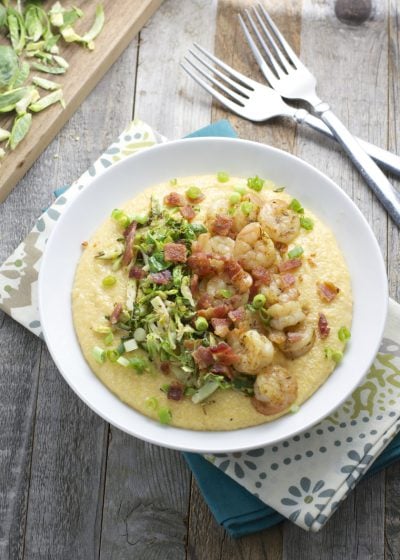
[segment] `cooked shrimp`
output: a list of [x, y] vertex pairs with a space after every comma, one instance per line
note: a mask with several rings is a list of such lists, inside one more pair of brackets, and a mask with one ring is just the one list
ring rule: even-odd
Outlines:
[[228, 284], [228, 279], [224, 276], [215, 276], [208, 280], [206, 287], [206, 293], [208, 294], [213, 298], [223, 298], [223, 292], [229, 293], [233, 293], [232, 285]]
[[278, 365], [269, 365], [262, 373], [257, 375], [254, 387], [254, 397], [251, 402], [258, 412], [265, 415], [273, 415], [281, 412], [289, 408], [295, 401], [297, 397], [298, 388], [296, 379], [283, 367]]
[[272, 318], [270, 323], [271, 327], [277, 330], [283, 330], [289, 327], [296, 325], [305, 319], [305, 315], [301, 308], [299, 301], [290, 301], [285, 303], [276, 303], [268, 308], [268, 313]]
[[266, 232], [264, 232], [258, 222], [253, 222], [246, 225], [237, 235], [233, 251], [233, 255], [239, 262], [244, 269], [251, 272], [255, 267], [260, 266], [267, 268], [275, 262], [276, 258], [276, 251], [273, 242]]
[[212, 236], [208, 233], [204, 233], [199, 235], [197, 239], [193, 244], [193, 252], [200, 251], [207, 253], [211, 253], [219, 256], [223, 256], [229, 258], [233, 256], [235, 241], [229, 237], [225, 236]]
[[290, 208], [288, 206], [287, 202], [280, 199], [273, 199], [264, 204], [259, 213], [258, 219], [262, 227], [266, 229], [271, 238], [275, 241], [287, 244], [293, 240], [299, 232], [300, 228], [300, 220], [298, 214]]
[[[246, 225], [252, 222], [256, 222], [258, 218], [258, 214], [263, 202], [259, 195], [255, 192], [248, 192], [242, 199], [242, 203], [239, 203], [232, 215], [233, 221], [232, 231], [236, 233], [240, 232]], [[252, 204], [246, 204], [243, 206], [243, 202]]]
[[255, 330], [247, 330], [244, 332], [238, 329], [233, 329], [228, 336], [228, 342], [233, 349], [235, 353], [239, 356], [239, 360], [233, 365], [236, 370], [247, 374], [254, 375], [272, 362], [274, 352], [274, 348], [271, 342], [266, 337]]
[[285, 355], [285, 356], [291, 359], [295, 359], [307, 353], [312, 347], [315, 341], [315, 329], [309, 322], [305, 322], [294, 329], [291, 329], [284, 334], [286, 334], [285, 341], [281, 344], [277, 343], [279, 348]]

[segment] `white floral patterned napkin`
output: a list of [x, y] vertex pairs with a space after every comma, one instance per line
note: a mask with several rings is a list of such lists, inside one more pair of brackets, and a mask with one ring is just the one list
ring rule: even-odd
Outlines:
[[[388, 320], [380, 350], [366, 378], [347, 401], [332, 415], [308, 431], [275, 445], [243, 453], [221, 454], [207, 457], [215, 465], [253, 494], [304, 529], [318, 531], [400, 429], [400, 412], [396, 406], [400, 395], [400, 305], [390, 300]], [[48, 238], [58, 218], [68, 205], [93, 178], [117, 161], [138, 151], [166, 140], [144, 123], [136, 119], [92, 166], [42, 214], [27, 237], [0, 268], [0, 308], [36, 335], [42, 336], [37, 303], [37, 280], [42, 254]]]

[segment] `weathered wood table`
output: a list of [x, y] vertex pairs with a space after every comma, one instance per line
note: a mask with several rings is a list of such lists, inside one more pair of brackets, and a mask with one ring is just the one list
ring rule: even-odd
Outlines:
[[[60, 376], [44, 344], [6, 316], [0, 314], [0, 559], [112, 559], [197, 560], [232, 559], [400, 559], [400, 463], [360, 484], [319, 534], [307, 534], [288, 522], [237, 542], [230, 539], [212, 518], [180, 453], [143, 443], [106, 424], [75, 396]], [[165, 0], [164, 4], [0, 208], [1, 239], [0, 260], [4, 260], [29, 231], [40, 211], [50, 203], [52, 188], [69, 183], [79, 176], [136, 114], [170, 138], [177, 138], [216, 119], [227, 116], [242, 137], [268, 143], [299, 155], [331, 177], [356, 201], [374, 230], [388, 266], [391, 295], [400, 300], [400, 255], [399, 232], [344, 156], [332, 143], [282, 120], [256, 126], [226, 114], [179, 69], [178, 62], [194, 40], [211, 49], [241, 71], [262, 80], [239, 31], [236, 14], [247, 1]], [[270, 8], [282, 30], [318, 78], [320, 92], [357, 135], [399, 153], [400, 48], [399, 41], [400, 6], [396, 0], [344, 0], [269, 1], [264, 4]]]

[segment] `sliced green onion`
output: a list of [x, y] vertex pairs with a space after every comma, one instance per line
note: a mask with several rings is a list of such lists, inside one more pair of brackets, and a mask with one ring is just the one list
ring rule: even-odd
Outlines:
[[200, 188], [196, 186], [192, 186], [188, 188], [185, 193], [188, 199], [189, 198], [191, 200], [195, 200], [199, 198], [202, 194], [202, 192]]
[[129, 367], [130, 365], [130, 360], [129, 360], [123, 356], [119, 356], [119, 357], [116, 361], [118, 364], [124, 367]]
[[134, 332], [134, 339], [138, 342], [142, 342], [146, 340], [146, 332], [144, 328], [138, 327]]
[[161, 391], [165, 393], [169, 393], [168, 392], [171, 386], [170, 384], [163, 384], [160, 388]]
[[351, 337], [351, 333], [349, 329], [345, 326], [343, 326], [339, 329], [338, 334], [338, 338], [343, 342], [347, 342]]
[[300, 218], [300, 226], [304, 229], [309, 231], [313, 229], [314, 225], [314, 223], [312, 219], [308, 217], [302, 216]]
[[97, 333], [106, 335], [112, 332], [112, 329], [108, 326], [104, 325], [94, 325], [93, 327], [92, 325], [92, 330]]
[[241, 205], [241, 211], [247, 216], [249, 216], [252, 211], [254, 207], [254, 204], [249, 201], [244, 201]]
[[339, 363], [343, 358], [343, 353], [339, 351], [337, 351], [329, 347], [324, 348], [325, 357], [328, 359], [332, 359], [334, 362]]
[[289, 206], [292, 210], [298, 213], [303, 213], [304, 211], [304, 209], [301, 204], [298, 200], [294, 198], [290, 203]]
[[132, 339], [126, 340], [123, 342], [124, 346], [125, 352], [130, 352], [138, 349], [138, 345], [135, 339], [134, 338]]
[[223, 298], [227, 299], [231, 297], [232, 297], [233, 293], [231, 290], [227, 289], [222, 289], [218, 291], [218, 295]]
[[245, 186], [239, 185], [235, 185], [233, 188], [233, 190], [237, 192], [242, 195], [243, 195], [247, 192], [247, 188]]
[[135, 369], [137, 373], [143, 373], [147, 365], [147, 363], [144, 359], [137, 357], [135, 357], [130, 360], [130, 364], [129, 365]]
[[147, 223], [149, 219], [149, 215], [146, 213], [142, 213], [140, 214], [136, 214], [131, 217], [131, 221], [137, 222], [138, 224], [143, 225]]
[[170, 424], [170, 423], [172, 419], [172, 414], [170, 410], [168, 408], [164, 407], [158, 410], [158, 417], [161, 424]]
[[230, 177], [228, 173], [224, 172], [218, 172], [217, 175], [217, 180], [222, 183], [225, 183], [229, 181]]
[[198, 317], [195, 322], [195, 327], [198, 332], [203, 332], [207, 330], [208, 328], [208, 324], [207, 320], [203, 317]]
[[256, 175], [256, 176], [248, 178], [247, 181], [247, 186], [251, 189], [259, 193], [262, 189], [264, 184], [264, 180]]
[[232, 205], [239, 203], [241, 200], [241, 194], [238, 192], [234, 192], [236, 193], [232, 193], [229, 198], [229, 203]]
[[194, 395], [193, 393], [192, 399], [191, 399], [194, 404], [197, 404], [205, 400], [219, 388], [219, 383], [213, 380], [208, 380]]
[[102, 281], [103, 288], [104, 287], [111, 287], [115, 285], [117, 281], [116, 277], [111, 275], [107, 275], [109, 276], [104, 277]]
[[104, 343], [108, 346], [112, 344], [114, 340], [114, 336], [112, 332], [110, 332], [105, 336], [104, 341]]
[[299, 412], [300, 408], [299, 405], [294, 404], [294, 405], [291, 406], [289, 410], [291, 413], [295, 413]]
[[174, 179], [170, 179], [169, 184], [172, 186], [176, 186], [178, 182], [177, 178], [172, 178]]
[[106, 355], [107, 359], [111, 362], [113, 363], [117, 362], [118, 358], [120, 357], [120, 353], [115, 349], [109, 349], [111, 350], [107, 350]]
[[254, 298], [252, 304], [255, 309], [259, 309], [263, 307], [264, 307], [265, 303], [266, 303], [266, 299], [265, 295], [261, 294], [257, 294]]
[[157, 397], [147, 397], [145, 401], [146, 406], [151, 410], [157, 410], [158, 406], [159, 406], [158, 401], [156, 398]]
[[300, 256], [304, 253], [304, 249], [300, 246], [295, 246], [294, 248], [287, 253], [289, 259], [291, 259], [296, 258]]
[[130, 219], [122, 210], [118, 209], [114, 209], [111, 214], [111, 217], [121, 226], [125, 228], [126, 227], [130, 225]]
[[105, 350], [97, 346], [95, 346], [92, 351], [92, 354], [94, 358], [98, 363], [102, 364], [105, 362], [106, 354]]

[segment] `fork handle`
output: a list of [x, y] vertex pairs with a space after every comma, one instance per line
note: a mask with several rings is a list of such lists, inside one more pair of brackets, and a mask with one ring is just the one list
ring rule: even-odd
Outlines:
[[[355, 137], [361, 146], [378, 164], [394, 174], [399, 175], [400, 177], [400, 156], [399, 156], [372, 144], [357, 137]], [[297, 122], [306, 124], [316, 131], [321, 132], [330, 137], [336, 139], [331, 131], [320, 118], [314, 116], [304, 109], [299, 109], [294, 116]]]
[[336, 115], [330, 109], [326, 103], [321, 103], [313, 106], [316, 113], [330, 129], [335, 137], [342, 146], [367, 183], [376, 195], [391, 216], [398, 227], [400, 227], [400, 194], [395, 190], [386, 177], [369, 156]]

